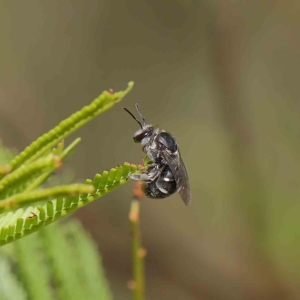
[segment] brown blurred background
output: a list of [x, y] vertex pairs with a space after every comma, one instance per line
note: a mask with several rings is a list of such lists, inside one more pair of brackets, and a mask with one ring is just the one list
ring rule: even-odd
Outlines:
[[[146, 262], [147, 282], [147, 299], [299, 299], [300, 287], [300, 122], [299, 81], [300, 59], [300, 1], [197, 1], [187, 0], [167, 1], [147, 0], [119, 1], [97, 0], [8, 1], [0, 0], [0, 106], [0, 135], [5, 145], [21, 150], [33, 140], [94, 98], [105, 88], [124, 89], [129, 81], [135, 81], [134, 90], [118, 105], [79, 131], [74, 137], [81, 136], [83, 140], [70, 162], [77, 179], [91, 178], [96, 173], [127, 161], [138, 164], [142, 156], [141, 148], [133, 143], [132, 136], [138, 125], [121, 109], [123, 105], [134, 111], [134, 102], [138, 101], [147, 120], [172, 133], [178, 140], [190, 177], [194, 200], [189, 208], [185, 207], [178, 195], [160, 201], [142, 199], [142, 221], [143, 243], [148, 250]], [[77, 214], [97, 242], [116, 299], [132, 299], [126, 283], [131, 277], [131, 246], [128, 218], [133, 182], [125, 186], [83, 209]]]

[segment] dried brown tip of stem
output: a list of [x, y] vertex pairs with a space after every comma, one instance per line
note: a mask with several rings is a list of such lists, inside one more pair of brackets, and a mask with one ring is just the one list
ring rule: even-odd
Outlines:
[[54, 159], [54, 161], [56, 165], [58, 168], [62, 167], [62, 162], [58, 156], [55, 156]]
[[28, 215], [27, 219], [32, 219], [38, 216], [33, 212], [31, 212], [29, 216]]
[[139, 249], [137, 254], [139, 258], [144, 258], [147, 254], [147, 250], [145, 248], [141, 248]]
[[129, 215], [129, 220], [134, 223], [138, 222], [139, 218], [139, 202], [138, 200], [134, 200], [133, 202], [132, 200], [131, 207]]
[[0, 168], [0, 173], [1, 175], [5, 175], [9, 174], [11, 170], [11, 166], [10, 165], [6, 165]]
[[133, 290], [135, 289], [137, 284], [136, 283], [134, 280], [129, 280], [127, 284], [128, 289]]

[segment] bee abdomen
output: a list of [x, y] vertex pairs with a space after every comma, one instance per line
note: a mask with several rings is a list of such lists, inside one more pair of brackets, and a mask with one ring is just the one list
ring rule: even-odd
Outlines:
[[154, 198], [158, 199], [161, 198], [165, 198], [171, 195], [176, 192], [177, 189], [176, 182], [169, 168], [170, 167], [166, 167], [160, 176], [155, 181], [148, 183], [143, 183], [142, 185], [142, 189], [146, 196], [150, 198]]

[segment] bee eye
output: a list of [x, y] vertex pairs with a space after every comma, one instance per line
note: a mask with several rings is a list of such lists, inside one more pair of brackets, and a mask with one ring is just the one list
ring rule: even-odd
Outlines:
[[146, 137], [150, 134], [149, 133], [148, 131], [144, 131], [144, 132], [139, 133], [141, 134], [136, 135], [133, 137], [134, 141], [134, 142], [139, 143]]

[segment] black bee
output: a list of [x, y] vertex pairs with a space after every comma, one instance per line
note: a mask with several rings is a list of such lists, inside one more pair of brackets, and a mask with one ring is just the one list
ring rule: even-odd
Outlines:
[[191, 201], [191, 193], [189, 180], [187, 172], [179, 151], [177, 142], [172, 135], [164, 131], [159, 132], [159, 129], [154, 127], [155, 126], [146, 123], [145, 119], [140, 110], [138, 104], [136, 104], [136, 108], [143, 121], [143, 124], [139, 121], [136, 118], [128, 109], [124, 108], [137, 122], [140, 126], [142, 128], [135, 132], [133, 138], [134, 142], [143, 144], [143, 149], [150, 161], [147, 166], [146, 171], [140, 174], [131, 174], [130, 178], [134, 180], [139, 180], [143, 182], [142, 188], [146, 196], [150, 198], [165, 198], [178, 191], [182, 199], [186, 205], [189, 205]]

